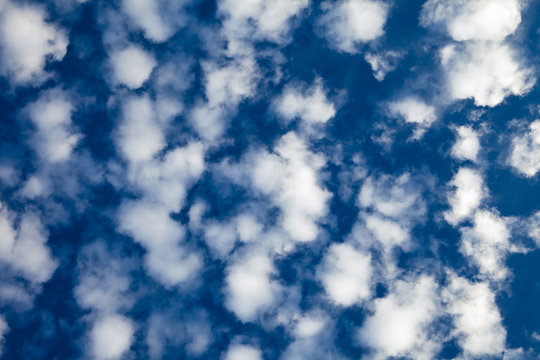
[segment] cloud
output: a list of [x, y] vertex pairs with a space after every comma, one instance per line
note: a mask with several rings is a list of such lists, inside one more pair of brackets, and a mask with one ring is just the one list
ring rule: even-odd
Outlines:
[[248, 345], [236, 344], [230, 346], [227, 352], [223, 358], [225, 360], [263, 360], [262, 353], [258, 348]]
[[[329, 249], [323, 264], [318, 271], [319, 277], [325, 289], [326, 293], [335, 304], [342, 306], [351, 306], [365, 300], [370, 296], [371, 290], [371, 277], [372, 271], [370, 262], [371, 260], [370, 255], [364, 253], [356, 249], [350, 244], [342, 243], [344, 244], [332, 244]], [[311, 327], [307, 327], [312, 323], [308, 323], [303, 325], [305, 329], [300, 328], [298, 331], [303, 332], [309, 331]]]
[[115, 80], [120, 84], [124, 85], [132, 90], [139, 88], [148, 80], [153, 70], [157, 64], [154, 56], [137, 45], [130, 45], [120, 50], [115, 50], [111, 53], [110, 58], [111, 66]]
[[0, 316], [0, 356], [1, 356], [3, 351], [4, 339], [5, 335], [9, 332], [9, 327], [6, 320], [5, 319], [4, 315]]
[[134, 96], [127, 99], [123, 105], [123, 118], [118, 128], [118, 134], [117, 145], [126, 159], [133, 163], [150, 160], [160, 150], [165, 146], [165, 140], [161, 125], [156, 120], [151, 100], [147, 96], [137, 97]]
[[134, 327], [132, 321], [123, 316], [119, 315], [110, 315], [99, 319], [94, 325], [91, 332], [91, 336], [92, 352], [95, 359], [102, 360], [107, 360], [120, 359], [129, 349], [133, 341]]
[[254, 322], [260, 314], [274, 306], [282, 289], [278, 282], [273, 279], [276, 270], [271, 259], [263, 253], [256, 251], [252, 251], [245, 254], [228, 267], [226, 271], [226, 283], [224, 291], [226, 296], [225, 302], [225, 306], [237, 316], [242, 322]]
[[429, 0], [423, 6], [421, 17], [421, 21], [422, 25], [427, 26], [438, 24], [444, 25], [449, 35], [456, 41], [479, 40], [502, 41], [516, 30], [521, 21], [521, 9], [522, 5], [519, 0], [479, 0], [471, 2], [446, 0]]
[[192, 109], [191, 116], [191, 121], [192, 125], [201, 137], [208, 140], [215, 140], [221, 136], [226, 129], [227, 120], [235, 111], [240, 102], [250, 97], [254, 94], [258, 76], [256, 64], [253, 58], [249, 57], [243, 57], [224, 66], [220, 66], [211, 62], [204, 63], [203, 68], [205, 75], [205, 90], [206, 102], [201, 102]]
[[225, 0], [219, 3], [219, 12], [225, 19], [222, 30], [228, 40], [233, 42], [248, 39], [267, 40], [278, 43], [283, 43], [288, 41], [293, 18], [300, 16], [301, 11], [307, 8], [310, 2], [309, 0], [278, 0], [270, 2], [262, 0], [252, 0], [247, 2], [239, 0]]
[[455, 225], [470, 217], [480, 205], [482, 201], [487, 195], [487, 190], [485, 187], [482, 177], [478, 171], [474, 169], [466, 167], [461, 167], [451, 181], [450, 185], [455, 188], [455, 192], [448, 195], [448, 201], [451, 208], [449, 211], [445, 212], [444, 217], [450, 224]]
[[529, 132], [525, 132], [521, 134], [517, 134], [512, 140], [512, 148], [510, 156], [508, 160], [509, 164], [517, 170], [518, 172], [527, 177], [534, 177], [540, 169], [540, 120], [534, 120], [529, 126]]
[[325, 123], [336, 115], [336, 110], [334, 104], [329, 101], [319, 80], [308, 89], [306, 91], [299, 87], [295, 87], [290, 85], [285, 87], [282, 95], [274, 103], [275, 109], [280, 116], [289, 122], [298, 117], [308, 124]]
[[480, 274], [484, 275], [493, 280], [502, 280], [507, 274], [507, 270], [505, 264], [505, 258], [510, 246], [508, 241], [510, 236], [505, 220], [496, 214], [488, 211], [477, 211], [474, 216], [472, 228], [462, 228], [462, 243], [460, 249], [467, 256], [471, 257], [473, 262], [478, 266]]
[[405, 122], [415, 124], [417, 127], [414, 134], [414, 138], [419, 139], [433, 122], [437, 119], [435, 107], [426, 104], [417, 98], [413, 97], [407, 97], [400, 100], [390, 103], [388, 107], [390, 114], [402, 118]]
[[318, 234], [317, 221], [327, 213], [327, 202], [331, 195], [328, 191], [320, 186], [317, 171], [325, 165], [325, 159], [321, 156], [310, 152], [304, 142], [293, 131], [281, 137], [275, 147], [273, 154], [265, 152], [257, 154], [254, 161], [254, 168], [250, 170], [254, 187], [265, 195], [270, 196], [270, 200], [282, 210], [281, 223], [283, 228], [290, 235], [293, 240], [302, 242], [314, 240]]
[[75, 109], [67, 93], [59, 89], [52, 89], [41, 93], [39, 98], [35, 101], [26, 106], [26, 110], [30, 119], [35, 127], [35, 134], [32, 140], [32, 144], [35, 149], [38, 156], [45, 162], [54, 163], [63, 162], [69, 159], [74, 149], [77, 145], [81, 137], [74, 129], [71, 117]]
[[3, 75], [8, 76], [15, 86], [38, 86], [53, 75], [45, 69], [47, 64], [62, 60], [67, 51], [68, 41], [65, 31], [58, 26], [47, 21], [47, 15], [42, 7], [34, 5], [15, 5], [8, 1], [0, 10], [0, 31], [1, 63], [0, 68]]
[[340, 51], [352, 54], [358, 52], [359, 46], [363, 43], [376, 39], [384, 34], [384, 27], [388, 16], [389, 8], [387, 4], [381, 1], [365, 0], [343, 0], [336, 3], [326, 2], [322, 3], [321, 7], [324, 13], [320, 19], [320, 24], [323, 33], [330, 47]]
[[[13, 215], [3, 204], [0, 204], [0, 250], [0, 260], [8, 264], [14, 270], [19, 273], [26, 279], [31, 282], [39, 284], [47, 281], [51, 278], [59, 263], [53, 258], [50, 249], [46, 246], [48, 234], [44, 228], [38, 216], [32, 212], [25, 212], [17, 216]], [[17, 220], [17, 228], [14, 227], [14, 220]]]
[[458, 337], [457, 339], [464, 352], [472, 358], [477, 358], [488, 355], [500, 357], [505, 348], [506, 331], [501, 323], [502, 320], [499, 311], [495, 302], [495, 296], [491, 291], [488, 284], [483, 282], [477, 282], [473, 283], [466, 279], [450, 274], [450, 284], [442, 292], [443, 298], [447, 304], [447, 311], [453, 315], [455, 328], [454, 332]]
[[118, 210], [118, 227], [119, 231], [132, 237], [146, 249], [145, 264], [150, 274], [166, 286], [171, 287], [190, 280], [201, 268], [202, 262], [198, 254], [187, 249], [183, 244], [185, 229], [176, 221], [171, 218], [169, 210], [161, 205], [146, 200], [125, 201]]
[[148, 354], [151, 359], [163, 359], [166, 355], [167, 348], [178, 347], [182, 347], [189, 356], [194, 357], [198, 357], [205, 353], [212, 344], [213, 338], [211, 324], [205, 311], [200, 309], [193, 309], [187, 310], [173, 306], [169, 309], [154, 309], [147, 322], [148, 328], [146, 339], [146, 343], [149, 348]]
[[108, 249], [106, 244], [102, 241], [97, 241], [85, 246], [79, 253], [77, 261], [78, 282], [73, 291], [77, 302], [81, 307], [104, 313], [115, 313], [121, 310], [125, 310], [130, 309], [135, 299], [130, 290], [132, 280], [129, 273], [134, 267], [134, 263], [128, 258], [123, 258]]
[[393, 71], [397, 68], [399, 61], [406, 55], [402, 52], [396, 51], [387, 51], [379, 54], [375, 53], [366, 53], [363, 58], [369, 63], [372, 69], [375, 78], [379, 81], [383, 81], [387, 74]]
[[441, 50], [441, 62], [446, 73], [447, 85], [451, 100], [472, 99], [477, 106], [488, 106], [492, 107], [500, 104], [507, 97], [511, 95], [523, 95], [529, 92], [535, 82], [532, 70], [524, 65], [522, 60], [518, 56], [517, 52], [508, 45], [503, 43], [485, 42], [469, 42], [465, 44], [452, 44], [445, 47]]
[[461, 160], [468, 160], [476, 162], [478, 153], [480, 149], [480, 143], [478, 133], [470, 126], [460, 126], [455, 129], [457, 134], [457, 139], [453, 146], [451, 151], [451, 155], [455, 158]]
[[144, 36], [148, 39], [157, 43], [163, 42], [167, 40], [174, 34], [181, 24], [183, 19], [182, 9], [186, 1], [157, 1], [135, 0], [122, 0], [122, 9], [129, 17], [133, 21], [137, 27], [143, 30]]
[[422, 276], [413, 282], [399, 281], [395, 283], [389, 294], [383, 298], [375, 299], [373, 314], [367, 317], [363, 325], [358, 332], [358, 338], [362, 344], [372, 349], [374, 353], [371, 358], [376, 359], [385, 359], [389, 357], [404, 357], [418, 359], [433, 359], [440, 346], [438, 342], [427, 328], [439, 314], [437, 287], [433, 278], [426, 276]]

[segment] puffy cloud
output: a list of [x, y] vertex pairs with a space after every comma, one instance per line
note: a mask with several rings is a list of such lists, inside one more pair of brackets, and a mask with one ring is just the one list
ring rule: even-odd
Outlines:
[[155, 154], [165, 146], [165, 139], [162, 129], [155, 116], [151, 100], [146, 96], [140, 97], [132, 97], [125, 101], [123, 108], [123, 118], [118, 129], [118, 135], [117, 144], [126, 159], [132, 162], [146, 161], [151, 159]]
[[[44, 228], [38, 216], [31, 212], [26, 212], [18, 217], [14, 216], [4, 205], [0, 204], [0, 251], [0, 260], [10, 265], [12, 269], [19, 273], [28, 280], [35, 283], [42, 283], [48, 281], [52, 276], [59, 263], [53, 258], [50, 250], [46, 245], [48, 233]], [[17, 219], [18, 226], [15, 230], [14, 223]]]
[[150, 54], [143, 49], [136, 45], [130, 45], [120, 50], [116, 50], [111, 53], [110, 58], [111, 66], [115, 80], [119, 83], [126, 86], [130, 89], [136, 89], [141, 87], [147, 81], [157, 64], [154, 56]]
[[335, 115], [336, 111], [334, 104], [329, 101], [323, 90], [321, 82], [317, 81], [313, 86], [306, 91], [300, 88], [291, 86], [287, 86], [282, 94], [274, 104], [277, 113], [286, 120], [290, 121], [296, 118], [300, 118], [308, 124], [325, 123]]
[[134, 327], [131, 321], [125, 317], [120, 315], [111, 315], [109, 316], [105, 316], [97, 321], [94, 325], [91, 332], [92, 354], [93, 353], [95, 359], [104, 360], [120, 359], [129, 349], [133, 340]]
[[468, 126], [460, 126], [456, 128], [457, 138], [455, 143], [452, 148], [451, 153], [454, 158], [462, 160], [469, 160], [475, 162], [477, 158], [477, 155], [480, 149], [480, 144], [478, 134], [472, 127]]
[[293, 131], [282, 137], [275, 146], [275, 154], [263, 152], [255, 156], [254, 168], [250, 170], [254, 187], [264, 194], [270, 196], [271, 201], [282, 210], [281, 222], [283, 227], [294, 240], [303, 242], [314, 240], [318, 234], [317, 221], [327, 213], [327, 202], [331, 194], [320, 186], [317, 171], [325, 165], [325, 159], [319, 155], [311, 153], [305, 144]]
[[510, 234], [504, 219], [493, 213], [488, 211], [477, 211], [474, 216], [472, 228], [462, 228], [462, 238], [461, 251], [467, 256], [471, 257], [473, 262], [477, 265], [481, 274], [486, 275], [489, 279], [498, 280], [503, 279], [508, 271], [504, 263], [505, 257], [509, 250], [509, 243], [508, 241]]
[[254, 251], [253, 254], [249, 252], [229, 266], [226, 271], [226, 285], [224, 290], [226, 295], [225, 306], [237, 316], [241, 321], [246, 322], [255, 321], [258, 315], [272, 307], [279, 295], [282, 289], [278, 282], [272, 278], [275, 273], [275, 269], [271, 259], [263, 253]]
[[[371, 258], [369, 255], [359, 251], [349, 244], [345, 243], [341, 244], [332, 244], [328, 251], [323, 264], [319, 269], [319, 276], [327, 294], [335, 304], [343, 306], [350, 306], [368, 298], [370, 295], [372, 269], [370, 264]], [[296, 330], [302, 333], [313, 331], [312, 327], [316, 325], [309, 322]]]
[[442, 293], [443, 298], [447, 305], [447, 311], [454, 316], [455, 333], [458, 337], [458, 341], [464, 352], [471, 358], [477, 358], [488, 355], [500, 357], [505, 348], [505, 344], [506, 332], [501, 323], [501, 317], [495, 301], [495, 297], [487, 283], [479, 282], [473, 283], [466, 279], [451, 274], [449, 286], [444, 289]]
[[21, 5], [14, 5], [10, 2], [6, 2], [5, 6], [0, 8], [0, 33], [1, 61], [0, 68], [3, 74], [9, 77], [14, 85], [39, 85], [53, 75], [44, 69], [47, 64], [57, 61], [62, 60], [66, 53], [68, 44], [68, 39], [64, 31], [56, 25], [46, 21], [47, 15], [42, 7], [27, 4]]
[[143, 200], [124, 202], [118, 211], [118, 227], [120, 231], [130, 236], [148, 250], [145, 259], [147, 268], [150, 274], [167, 286], [174, 286], [191, 279], [200, 268], [202, 264], [200, 257], [195, 253], [189, 250], [182, 244], [185, 234], [185, 229], [176, 221], [170, 217], [170, 212], [167, 208], [155, 203]]
[[393, 177], [384, 175], [379, 177], [371, 176], [366, 179], [363, 184], [358, 197], [359, 204], [366, 209], [370, 209], [390, 218], [399, 219], [405, 219], [417, 217], [423, 215], [425, 211], [425, 206], [421, 198], [417, 182], [410, 174], [406, 173], [397, 177]]
[[540, 169], [540, 120], [534, 120], [529, 126], [529, 132], [516, 135], [512, 141], [512, 150], [508, 162], [512, 166], [520, 173], [528, 177], [533, 177]]
[[409, 97], [389, 103], [389, 111], [391, 115], [400, 117], [408, 123], [416, 124], [417, 128], [414, 135], [414, 138], [420, 138], [433, 121], [437, 119], [435, 108], [414, 97]]
[[324, 12], [320, 20], [320, 25], [330, 47], [346, 53], [357, 53], [359, 45], [363, 43], [376, 39], [384, 34], [384, 26], [386, 22], [389, 10], [388, 5], [382, 1], [368, 0], [342, 0], [337, 3], [329, 2], [324, 2], [321, 6]]
[[417, 359], [433, 359], [440, 346], [437, 339], [431, 338], [432, 334], [427, 327], [438, 317], [439, 309], [437, 287], [432, 277], [423, 276], [412, 282], [398, 281], [386, 297], [374, 300], [374, 313], [366, 318], [364, 325], [358, 330], [358, 336], [361, 343], [369, 348], [373, 349], [374, 353], [371, 358], [378, 359], [386, 359], [390, 357], [405, 357]]
[[107, 245], [101, 241], [96, 241], [83, 248], [79, 254], [77, 261], [78, 283], [74, 288], [74, 294], [77, 302], [81, 307], [104, 313], [113, 313], [131, 308], [134, 298], [130, 293], [131, 278], [128, 273], [134, 266], [127, 257], [123, 259], [107, 249]]
[[398, 51], [388, 51], [380, 54], [374, 53], [366, 53], [364, 57], [366, 61], [370, 64], [375, 78], [379, 81], [383, 81], [387, 74], [393, 71], [397, 68], [399, 62], [405, 54]]
[[263, 360], [262, 352], [257, 348], [253, 346], [240, 344], [236, 344], [230, 346], [225, 355], [224, 360]]
[[480, 40], [502, 41], [516, 30], [521, 21], [521, 4], [519, 0], [479, 0], [470, 2], [464, 1], [442, 0], [429, 0], [423, 6], [421, 18], [421, 23], [425, 26], [436, 24], [444, 24], [449, 34], [455, 41]]
[[226, 129], [226, 121], [229, 116], [236, 111], [236, 108], [240, 102], [252, 96], [254, 92], [257, 78], [257, 68], [254, 60], [249, 57], [243, 57], [224, 66], [219, 66], [214, 63], [206, 63], [202, 65], [205, 73], [205, 94], [207, 102], [201, 103], [194, 107], [191, 113], [191, 121], [194, 128], [202, 138], [209, 140], [214, 140], [221, 136]]
[[535, 82], [532, 70], [522, 64], [522, 60], [518, 58], [518, 54], [509, 46], [503, 43], [485, 42], [469, 42], [463, 45], [452, 44], [445, 47], [441, 50], [441, 61], [446, 73], [449, 95], [453, 100], [468, 99], [474, 99], [475, 104], [479, 106], [495, 106], [503, 102], [506, 97], [512, 95], [524, 95], [531, 89]]
[[262, 0], [224, 0], [219, 3], [219, 11], [225, 18], [223, 31], [229, 40], [236, 41], [246, 38], [248, 39], [253, 38], [263, 40], [267, 40], [279, 43], [285, 42], [290, 39], [289, 33], [292, 19], [299, 16], [302, 10], [306, 9], [309, 4], [309, 0], [278, 0], [270, 2]]
[[464, 167], [459, 169], [457, 173], [450, 182], [450, 185], [455, 188], [455, 192], [448, 195], [448, 199], [451, 209], [444, 214], [445, 219], [450, 223], [454, 225], [470, 217], [480, 205], [482, 200], [487, 196], [487, 190], [485, 187], [482, 177], [478, 171], [471, 168]]
[[43, 92], [37, 100], [29, 104], [26, 109], [30, 118], [36, 129], [32, 144], [36, 151], [43, 161], [54, 163], [65, 161], [69, 159], [74, 148], [82, 136], [74, 131], [71, 116], [74, 110], [74, 107], [67, 93], [58, 89], [54, 89]]
[[135, 0], [122, 0], [122, 9], [138, 27], [142, 29], [145, 37], [150, 40], [158, 43], [165, 41], [172, 36], [179, 26], [178, 19], [183, 20], [181, 12], [184, 5], [185, 1], [157, 1]]

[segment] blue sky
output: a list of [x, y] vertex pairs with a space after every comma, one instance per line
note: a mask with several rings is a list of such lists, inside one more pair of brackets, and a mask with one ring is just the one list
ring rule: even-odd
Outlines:
[[0, 185], [0, 355], [6, 359], [218, 359], [222, 360], [303, 359], [537, 359], [540, 355], [540, 276], [538, 271], [540, 236], [540, 96], [538, 82], [539, 21], [537, 0], [439, 0], [415, 1], [351, 0], [193, 0], [65, 0], [33, 1], [0, 0]]

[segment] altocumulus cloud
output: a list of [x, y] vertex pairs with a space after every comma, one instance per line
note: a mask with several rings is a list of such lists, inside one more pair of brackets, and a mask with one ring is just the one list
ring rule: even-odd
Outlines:
[[540, 94], [537, 83], [538, 2], [519, 0], [433, 0], [402, 2], [379, 0], [202, 0], [190, 1], [156, 0], [0, 0], [0, 295], [0, 357], [7, 359], [218, 359], [223, 360], [382, 359], [534, 359], [540, 356], [539, 278], [540, 210], [538, 203], [540, 160]]

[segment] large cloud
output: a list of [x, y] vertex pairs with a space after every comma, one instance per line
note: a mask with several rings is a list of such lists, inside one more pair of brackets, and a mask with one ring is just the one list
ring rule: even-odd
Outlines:
[[14, 85], [39, 85], [53, 75], [45, 68], [47, 64], [63, 59], [67, 51], [68, 41], [65, 31], [58, 26], [47, 21], [47, 16], [43, 8], [39, 6], [26, 4], [16, 5], [6, 2], [5, 6], [0, 8], [0, 38], [1, 58], [0, 68], [3, 74], [9, 77]]
[[463, 45], [450, 44], [441, 50], [441, 59], [443, 67], [446, 71], [447, 83], [450, 98], [454, 100], [467, 99], [473, 99], [475, 104], [479, 106], [497, 106], [507, 97], [511, 95], [523, 95], [530, 91], [535, 82], [532, 70], [524, 64], [518, 53], [507, 44], [490, 42], [471, 42]]
[[478, 0], [474, 1], [434, 0], [429, 0], [424, 4], [422, 12], [421, 21], [424, 25], [443, 24], [451, 37], [456, 41], [477, 40], [484, 40], [501, 41], [516, 30], [521, 21], [521, 9], [522, 5], [519, 0]]

